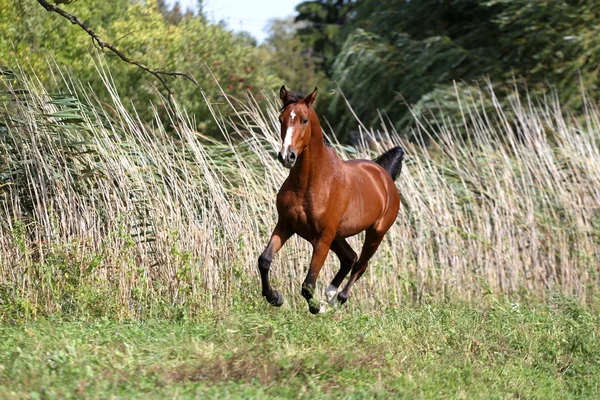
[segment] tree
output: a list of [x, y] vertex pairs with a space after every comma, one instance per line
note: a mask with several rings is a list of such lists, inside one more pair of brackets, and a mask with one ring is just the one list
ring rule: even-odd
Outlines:
[[347, 21], [352, 9], [354, 1], [350, 0], [315, 0], [311, 1], [304, 1], [297, 5], [296, 10], [298, 12], [295, 21], [305, 23], [297, 30], [297, 36], [307, 45], [312, 48], [317, 65], [329, 76], [331, 66], [342, 43], [341, 36], [343, 33], [343, 28]]
[[303, 42], [297, 35], [298, 30], [307, 24], [293, 22], [293, 18], [276, 20], [271, 20], [268, 27], [269, 35], [261, 48], [264, 52], [264, 65], [270, 72], [273, 75], [281, 77], [282, 81], [279, 85], [284, 84], [295, 91], [302, 93], [307, 93], [315, 87], [326, 83], [325, 77], [323, 73], [318, 71], [315, 61], [314, 50]]
[[[176, 93], [178, 102], [194, 115], [202, 131], [212, 123], [212, 117], [198, 88], [190, 82], [165, 75], [169, 71], [180, 71], [194, 77], [209, 99], [222, 103], [220, 90], [215, 81], [216, 76], [228, 95], [241, 97], [259, 84], [280, 82], [251, 67], [257, 62], [258, 50], [244, 38], [217, 25], [211, 25], [200, 15], [194, 15], [174, 25], [166, 21], [160, 11], [157, 0], [133, 3], [129, 0], [116, 0], [109, 2], [96, 2], [81, 0], [63, 6], [70, 15], [77, 16], [106, 43], [116, 43], [118, 50], [130, 60], [141, 63], [154, 71], [154, 75], [136, 66], [125, 64], [121, 58], [108, 55], [101, 60], [108, 66], [123, 103], [127, 107], [135, 103], [142, 120], [153, 121], [153, 108], [145, 106], [151, 101], [158, 105], [165, 101], [159, 94], [162, 89], [159, 76], [165, 77], [170, 93]], [[46, 86], [51, 89], [56, 82], [47, 62], [49, 55], [66, 72], [90, 86], [102, 100], [111, 99], [96, 68], [98, 52], [88, 33], [78, 26], [74, 26], [55, 13], [49, 14], [34, 1], [25, 1], [20, 6], [9, 0], [0, 0], [0, 28], [6, 40], [0, 41], [0, 59], [8, 63], [21, 62], [32, 67]], [[234, 76], [236, 82], [229, 83]], [[164, 123], [169, 122], [165, 115]]]
[[[597, 61], [600, 55], [600, 36], [595, 34], [600, 1], [595, 1], [463, 0], [446, 1], [432, 0], [359, 0], [354, 5], [348, 25], [352, 28], [333, 64], [331, 75], [338, 82], [361, 119], [368, 123], [374, 123], [379, 118], [378, 109], [384, 110], [399, 129], [410, 120], [406, 103], [416, 105], [419, 111], [429, 107], [445, 115], [459, 115], [458, 105], [453, 101], [455, 80], [465, 90], [485, 77], [489, 77], [499, 90], [511, 88], [515, 77], [526, 81], [531, 93], [543, 92], [549, 83], [557, 88], [562, 100], [572, 107], [580, 105], [579, 74], [587, 89], [594, 90], [598, 84]], [[350, 118], [337, 113], [343, 127], [353, 123]], [[330, 112], [339, 113], [340, 96], [331, 105]]]

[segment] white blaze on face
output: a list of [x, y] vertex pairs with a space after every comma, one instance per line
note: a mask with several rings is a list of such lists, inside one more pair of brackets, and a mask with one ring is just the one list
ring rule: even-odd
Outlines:
[[290, 114], [291, 118], [291, 122], [286, 131], [284, 141], [282, 145], [281, 152], [283, 159], [286, 159], [287, 155], [290, 150], [289, 149], [292, 144], [293, 130], [293, 124], [296, 113], [292, 110]]

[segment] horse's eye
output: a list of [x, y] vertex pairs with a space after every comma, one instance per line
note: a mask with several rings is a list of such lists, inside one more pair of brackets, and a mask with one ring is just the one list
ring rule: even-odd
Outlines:
[[308, 118], [303, 118], [302, 121], [303, 124], [307, 124], [308, 122]]

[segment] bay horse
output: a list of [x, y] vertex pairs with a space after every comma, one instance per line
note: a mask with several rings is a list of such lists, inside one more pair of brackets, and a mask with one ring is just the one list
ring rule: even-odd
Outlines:
[[[330, 304], [347, 302], [350, 287], [365, 273], [369, 260], [375, 253], [385, 234], [395, 222], [400, 207], [400, 197], [394, 181], [400, 174], [404, 152], [401, 147], [394, 147], [373, 161], [363, 160], [342, 161], [332, 148], [326, 145], [318, 117], [312, 107], [317, 97], [317, 88], [306, 97], [287, 91], [284, 85], [279, 91], [283, 105], [280, 117], [282, 146], [277, 158], [290, 172], [278, 193], [276, 202], [278, 214], [278, 221], [266, 248], [257, 261], [262, 285], [262, 294], [271, 305], [280, 307], [285, 299], [278, 291], [271, 288], [268, 276], [273, 256], [294, 233], [311, 243], [313, 251], [307, 276], [302, 285], [302, 296], [307, 300], [310, 312], [314, 314], [324, 311], [315, 297], [316, 280], [330, 250], [336, 254], [342, 265], [326, 291], [326, 297]], [[366, 231], [363, 247], [359, 258], [345, 239], [356, 234]], [[340, 285], [351, 270], [351, 275], [343, 290], [337, 294]]]

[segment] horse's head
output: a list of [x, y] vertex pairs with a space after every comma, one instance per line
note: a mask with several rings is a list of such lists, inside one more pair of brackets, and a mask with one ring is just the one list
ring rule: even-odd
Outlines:
[[[283, 85], [280, 90], [280, 97], [283, 103], [282, 113], [279, 118], [281, 125], [282, 148], [278, 155], [278, 160], [287, 168], [292, 168], [298, 158], [310, 143], [311, 131], [311, 126], [309, 122], [310, 117], [309, 110], [315, 101], [317, 96], [317, 88], [310, 94], [304, 98], [294, 93], [288, 92]], [[311, 115], [315, 116], [314, 111]]]

